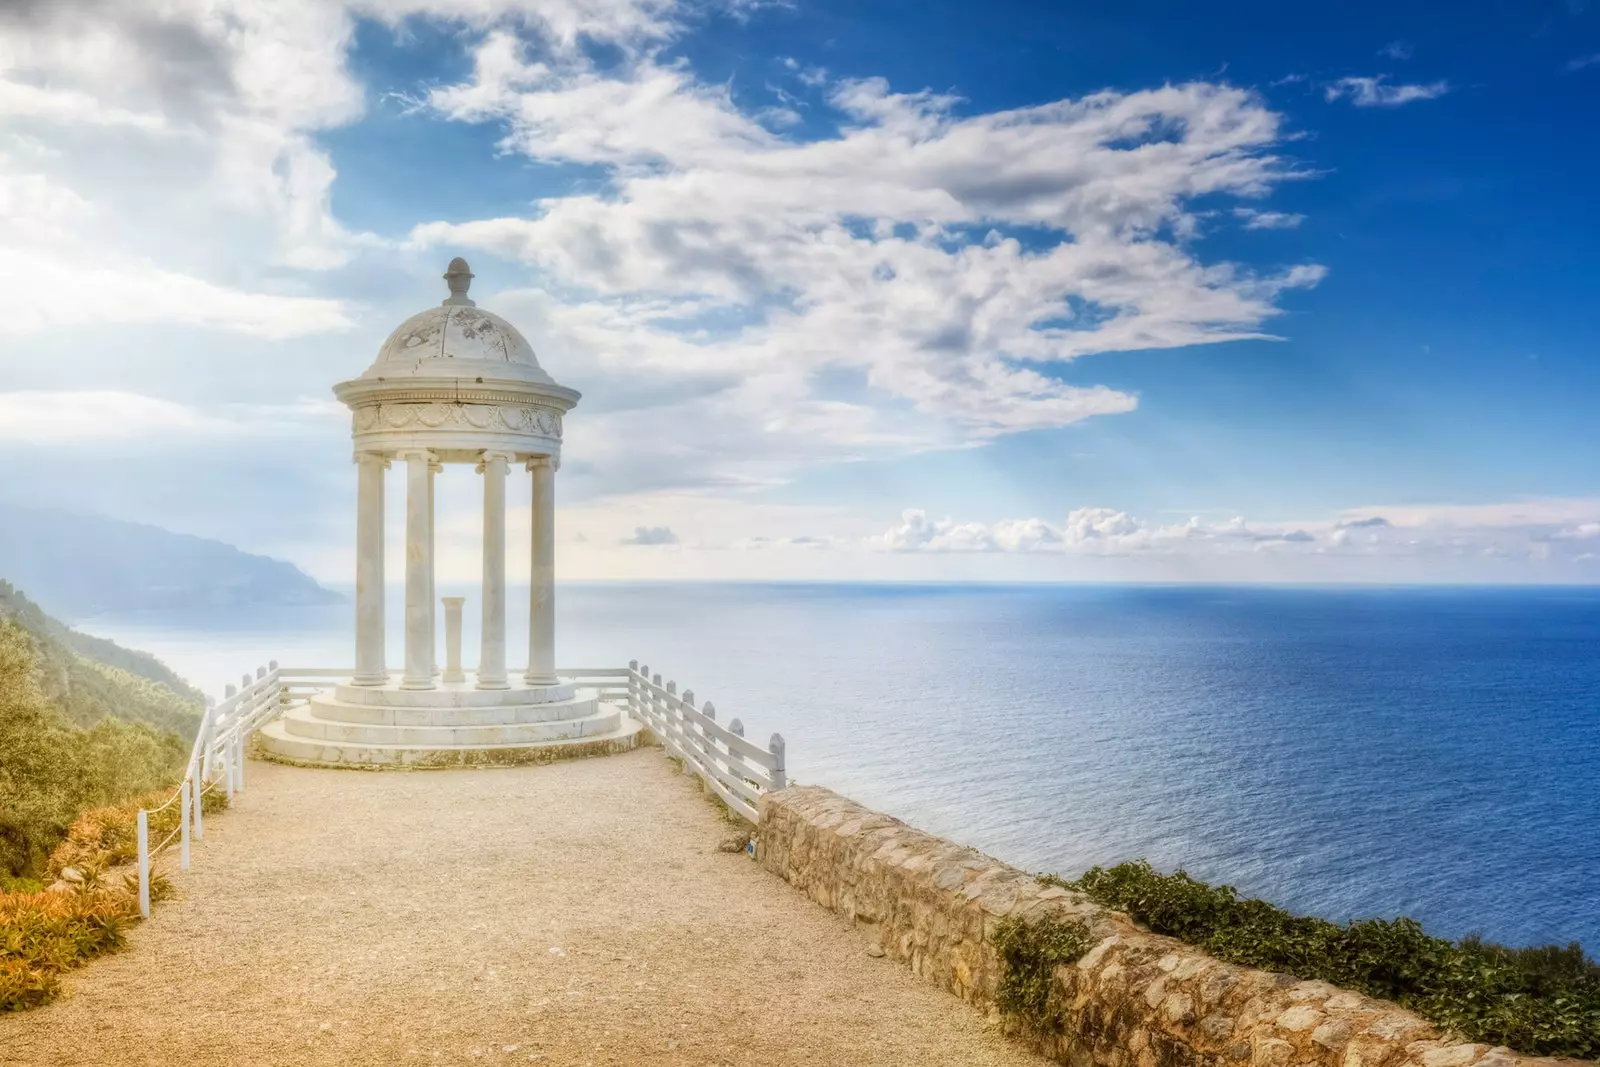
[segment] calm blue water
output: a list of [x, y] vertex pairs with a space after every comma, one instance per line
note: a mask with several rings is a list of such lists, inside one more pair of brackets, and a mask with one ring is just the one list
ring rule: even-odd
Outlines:
[[[620, 584], [561, 587], [558, 649], [563, 666], [617, 665], [636, 657], [745, 722], [752, 737], [783, 732], [793, 774], [1030, 869], [1074, 872], [1137, 856], [1331, 919], [1411, 914], [1445, 937], [1475, 932], [1512, 944], [1579, 939], [1600, 950], [1600, 589], [1389, 590], [1225, 588]], [[350, 660], [349, 607], [235, 618], [96, 618], [84, 628], [154, 652], [210, 689], [267, 657], [299, 665], [343, 665]]]

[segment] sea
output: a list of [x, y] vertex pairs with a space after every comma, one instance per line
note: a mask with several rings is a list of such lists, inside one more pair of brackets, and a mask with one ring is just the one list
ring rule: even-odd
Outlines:
[[[793, 780], [830, 787], [872, 807], [1030, 870], [1071, 875], [1137, 857], [1331, 920], [1411, 915], [1440, 937], [1474, 934], [1509, 945], [1579, 941], [1600, 951], [1600, 588], [1313, 588], [1188, 586], [599, 583], [558, 586], [558, 658], [564, 667], [620, 666], [635, 658], [743, 723], [752, 738], [782, 733]], [[102, 616], [77, 622], [82, 629], [155, 654], [209, 692], [272, 658], [287, 666], [346, 666], [353, 660], [352, 607], [342, 606]], [[400, 590], [390, 591], [392, 664], [400, 663]], [[476, 649], [475, 588], [438, 590], [468, 596], [466, 649]], [[526, 622], [511, 611], [511, 649], [525, 647]]]

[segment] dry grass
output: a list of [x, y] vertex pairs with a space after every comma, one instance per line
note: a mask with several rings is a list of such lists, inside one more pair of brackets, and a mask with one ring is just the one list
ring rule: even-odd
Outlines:
[[[137, 860], [137, 811], [164, 803], [169, 793], [154, 793], [122, 804], [91, 809], [78, 816], [46, 865], [57, 887], [50, 889], [17, 888], [0, 894], [0, 1011], [19, 1011], [42, 1006], [60, 994], [60, 974], [124, 946], [126, 929], [138, 921], [137, 874], [123, 868]], [[149, 817], [152, 849], [178, 825], [179, 812], [175, 805]], [[173, 885], [165, 873], [153, 867], [151, 874], [152, 903], [171, 896]], [[226, 798], [215, 792], [206, 794], [203, 803], [207, 814], [226, 809]]]
[[[180, 812], [177, 803], [157, 811], [171, 796], [170, 791], [161, 791], [134, 798], [122, 804], [92, 808], [82, 813], [72, 824], [65, 839], [52, 852], [47, 865], [51, 879], [59, 879], [66, 868], [108, 869], [134, 862], [137, 857], [137, 812], [142, 808], [149, 810], [149, 842], [152, 850], [174, 830], [178, 828]], [[202, 796], [203, 815], [211, 815], [229, 807], [227, 797], [219, 790], [213, 789]]]

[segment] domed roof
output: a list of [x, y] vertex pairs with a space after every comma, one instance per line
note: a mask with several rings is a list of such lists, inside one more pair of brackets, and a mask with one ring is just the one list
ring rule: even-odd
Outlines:
[[395, 329], [381, 347], [373, 365], [361, 376], [365, 378], [490, 378], [554, 384], [540, 366], [531, 345], [515, 327], [504, 318], [477, 307], [466, 294], [473, 276], [464, 259], [452, 259], [445, 276], [452, 294], [437, 307], [430, 308], [408, 318]]

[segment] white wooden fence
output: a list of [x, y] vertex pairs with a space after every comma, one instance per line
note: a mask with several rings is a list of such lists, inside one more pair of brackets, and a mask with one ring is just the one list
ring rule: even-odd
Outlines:
[[692, 689], [678, 693], [675, 681], [662, 682], [662, 678], [634, 660], [626, 670], [628, 713], [646, 725], [667, 750], [682, 759], [685, 770], [696, 773], [731, 809], [753, 822], [759, 821], [760, 793], [786, 787], [785, 740], [774, 732], [765, 747], [746, 739], [743, 723], [736, 717], [723, 727], [710, 701], [697, 708]]
[[[177, 843], [180, 850], [180, 869], [188, 870], [191, 859], [190, 841], [204, 841], [203, 796], [220, 788], [231, 799], [245, 788], [245, 753], [251, 733], [352, 674], [349, 668], [280, 668], [276, 660], [242, 677], [239, 686], [228, 685], [223, 701], [207, 708], [193, 745], [182, 783], [162, 805], [137, 814], [139, 901], [141, 916], [150, 915], [150, 861]], [[786, 786], [783, 738], [774, 732], [765, 748], [744, 738], [744, 725], [736, 718], [723, 727], [710, 701], [697, 709], [692, 691], [677, 692], [676, 686], [633, 661], [625, 668], [582, 668], [557, 671], [560, 677], [597, 692], [601, 701], [625, 707], [629, 715], [649, 729], [668, 751], [682, 759], [685, 770], [698, 774], [729, 807], [751, 821], [759, 821], [759, 794]], [[152, 848], [148, 840], [148, 817], [175, 804], [180, 808], [179, 826]]]

